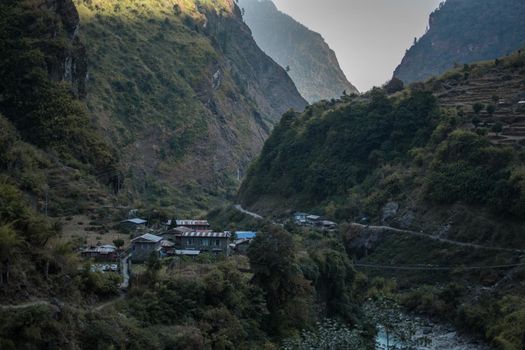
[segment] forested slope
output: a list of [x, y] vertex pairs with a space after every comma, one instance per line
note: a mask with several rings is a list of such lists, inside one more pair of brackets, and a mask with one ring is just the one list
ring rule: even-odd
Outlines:
[[[518, 103], [520, 91], [513, 88], [525, 83], [525, 57], [518, 53], [505, 58], [461, 67], [426, 83], [418, 83], [390, 95], [378, 88], [362, 96], [346, 97], [334, 103], [325, 102], [312, 105], [303, 113], [287, 113], [266, 144], [260, 157], [252, 165], [238, 195], [244, 206], [262, 214], [282, 217], [298, 209], [323, 215], [342, 223], [348, 253], [368, 264], [394, 267], [390, 269], [371, 269], [368, 275], [395, 278], [403, 292], [406, 303], [412, 310], [443, 318], [484, 336], [498, 349], [521, 349], [525, 321], [517, 309], [523, 304], [521, 277], [523, 273], [523, 255], [511, 249], [524, 249], [525, 188], [524, 153], [519, 141], [502, 142], [502, 128], [519, 128], [522, 109]], [[402, 233], [378, 232], [343, 223], [361, 221], [368, 223], [395, 227], [421, 233], [417, 236]], [[484, 249], [463, 248], [449, 241], [478, 244]], [[431, 273], [423, 270], [430, 266], [442, 266], [446, 271]], [[446, 299], [457, 285], [462, 285], [453, 299]], [[403, 266], [418, 267], [423, 271], [403, 271]], [[482, 268], [509, 264], [507, 269]], [[474, 271], [460, 266], [482, 266]], [[425, 239], [425, 235], [446, 240]], [[508, 249], [495, 251], [491, 247]]]

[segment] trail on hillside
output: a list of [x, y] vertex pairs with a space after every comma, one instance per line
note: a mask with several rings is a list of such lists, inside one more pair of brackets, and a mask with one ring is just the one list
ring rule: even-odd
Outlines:
[[260, 215], [256, 213], [251, 212], [247, 210], [243, 209], [241, 205], [237, 204], [238, 205], [234, 205], [234, 208], [240, 212], [253, 217], [257, 219], [264, 219], [263, 216]]
[[[357, 223], [350, 223], [351, 226], [369, 229], [372, 230], [379, 230], [388, 231], [407, 234], [414, 236], [433, 240], [453, 245], [477, 249], [491, 250], [498, 251], [525, 254], [525, 250], [521, 249], [517, 249], [498, 247], [488, 246], [472, 243], [462, 242], [439, 237], [428, 234], [421, 232], [406, 230], [388, 226], [379, 226], [365, 225]], [[234, 208], [239, 211], [243, 213], [251, 216], [258, 219], [263, 219], [262, 215], [243, 209], [241, 205], [235, 205]]]
[[365, 225], [357, 223], [352, 223], [349, 225], [356, 227], [365, 228], [371, 230], [381, 230], [407, 234], [414, 236], [433, 240], [458, 246], [472, 248], [476, 249], [491, 250], [497, 251], [518, 253], [525, 254], [525, 250], [519, 249], [515, 249], [499, 247], [488, 246], [472, 243], [462, 242], [443, 238], [419, 232], [409, 230], [405, 230], [392, 227], [388, 226], [379, 226]]
[[52, 304], [47, 300], [34, 300], [36, 301], [32, 301], [15, 305], [9, 304], [4, 305], [0, 305], [0, 309], [3, 310], [11, 310], [22, 309], [37, 306], [48, 306]]

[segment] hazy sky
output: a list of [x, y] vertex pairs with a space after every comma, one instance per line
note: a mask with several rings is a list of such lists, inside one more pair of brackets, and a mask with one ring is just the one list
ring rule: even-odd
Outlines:
[[392, 73], [403, 57], [405, 50], [411, 46], [415, 37], [419, 37], [423, 34], [428, 23], [428, 16], [438, 5], [443, 0], [273, 0], [280, 10], [290, 15], [303, 24], [322, 35], [330, 46], [336, 53], [342, 68], [350, 81], [361, 91], [365, 91], [374, 86], [381, 85], [392, 77]]

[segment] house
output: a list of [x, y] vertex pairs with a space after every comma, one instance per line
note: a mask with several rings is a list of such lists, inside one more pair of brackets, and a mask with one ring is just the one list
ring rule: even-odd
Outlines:
[[294, 220], [296, 224], [301, 225], [306, 225], [313, 226], [317, 224], [321, 219], [321, 217], [316, 215], [309, 214], [307, 213], [298, 212], [294, 214]]
[[93, 258], [97, 260], [112, 261], [117, 259], [117, 247], [113, 245], [101, 245], [97, 246], [91, 247], [85, 249], [81, 251], [81, 256], [85, 258]]
[[307, 215], [306, 218], [306, 224], [311, 225], [317, 225], [318, 223], [321, 219], [321, 217], [316, 215]]
[[121, 221], [120, 224], [121, 228], [127, 231], [135, 231], [141, 229], [145, 229], [147, 222], [148, 221], [138, 218], [132, 218], [134, 219], [129, 219]]
[[337, 228], [337, 223], [336, 223], [332, 221], [324, 220], [322, 220], [317, 223], [318, 227], [319, 225], [322, 229], [329, 230], [333, 230]]
[[253, 239], [256, 238], [256, 232], [248, 231], [236, 231], [235, 234], [236, 239], [235, 240], [231, 245], [230, 243], [230, 248], [234, 250], [237, 254], [241, 254], [243, 255], [247, 254], [247, 251], [250, 244]]
[[235, 241], [235, 243], [231, 244], [230, 243], [230, 248], [234, 250], [236, 254], [245, 255], [247, 255], [249, 246], [251, 241], [252, 240], [244, 239], [240, 239]]
[[202, 252], [207, 252], [217, 254], [229, 255], [230, 251], [230, 245], [231, 232], [213, 232], [207, 231], [205, 232], [189, 232], [182, 234], [182, 250], [199, 250]]
[[306, 213], [298, 212], [294, 214], [294, 220], [297, 224], [302, 225], [306, 224], [306, 217], [309, 215]]
[[173, 255], [174, 253], [174, 251], [175, 243], [172, 242], [168, 240], [164, 240], [164, 238], [161, 242], [161, 255], [164, 256], [169, 255]]
[[181, 247], [182, 245], [182, 234], [189, 232], [192, 232], [192, 230], [186, 227], [181, 226], [183, 227], [179, 227], [173, 228], [167, 231], [160, 234], [160, 236], [164, 238], [162, 239], [168, 240], [174, 243], [176, 247]]
[[161, 246], [161, 242], [163, 238], [155, 235], [149, 234], [145, 234], [135, 238], [131, 242], [132, 247], [131, 250], [131, 260], [134, 262], [142, 262], [148, 260], [152, 253], [158, 254], [160, 257]]
[[176, 227], [185, 227], [190, 229], [195, 232], [206, 231], [210, 230], [210, 225], [207, 220], [176, 220]]

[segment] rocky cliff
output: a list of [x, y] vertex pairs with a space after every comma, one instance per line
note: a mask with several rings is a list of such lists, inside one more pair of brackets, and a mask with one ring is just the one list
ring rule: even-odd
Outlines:
[[56, 20], [53, 25], [48, 27], [50, 36], [55, 36], [62, 32], [67, 44], [66, 46], [58, 49], [49, 46], [46, 53], [48, 58], [47, 66], [50, 78], [56, 81], [65, 81], [70, 83], [75, 94], [80, 98], [84, 98], [86, 93], [87, 65], [87, 53], [85, 47], [80, 41], [78, 37], [80, 21], [77, 10], [72, 0], [42, 0], [39, 7], [57, 15]]
[[525, 27], [522, 22], [525, 15], [525, 3], [520, 0], [503, 0], [499, 1], [483, 0], [449, 0], [442, 3], [439, 8], [430, 16], [428, 32], [416, 42], [407, 52], [401, 63], [394, 72], [394, 76], [398, 77], [406, 83], [425, 80], [434, 75], [440, 75], [455, 65], [484, 60], [492, 60], [513, 52], [525, 46]]
[[244, 10], [244, 19], [251, 29], [258, 45], [279, 64], [287, 69], [288, 73], [295, 83], [301, 94], [310, 102], [315, 102], [325, 99], [339, 98], [345, 90], [350, 95], [358, 90], [349, 82], [340, 67], [336, 55], [319, 34], [310, 30], [289, 16], [279, 11], [271, 0], [241, 0], [238, 5]]

